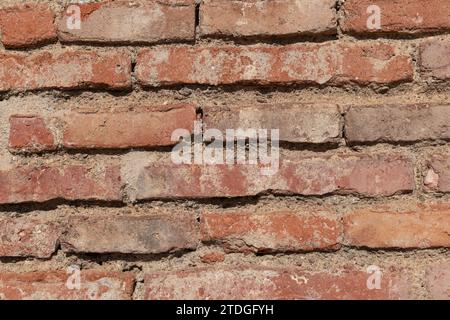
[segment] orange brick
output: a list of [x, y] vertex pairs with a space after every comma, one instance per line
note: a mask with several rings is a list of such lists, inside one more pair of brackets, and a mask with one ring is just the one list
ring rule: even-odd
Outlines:
[[[316, 214], [300, 213], [288, 211], [261, 213], [240, 212], [230, 213], [205, 213], [201, 215], [201, 229], [203, 241], [216, 243], [224, 246], [227, 251], [260, 252], [284, 252], [322, 250], [329, 250], [338, 249], [342, 229], [336, 218], [327, 218], [319, 215], [327, 211], [317, 210]], [[331, 217], [337, 213], [328, 212]]]
[[434, 205], [418, 205], [409, 209], [401, 209], [394, 205], [388, 205], [377, 207], [371, 207], [353, 212], [346, 216], [344, 220], [344, 236], [347, 243], [352, 246], [375, 248], [427, 248], [450, 247], [450, 205], [446, 204]]
[[43, 4], [27, 3], [3, 9], [0, 9], [0, 20], [1, 42], [6, 48], [16, 48], [31, 47], [51, 42], [56, 40], [56, 29], [54, 25], [55, 16], [53, 12], [47, 4]]

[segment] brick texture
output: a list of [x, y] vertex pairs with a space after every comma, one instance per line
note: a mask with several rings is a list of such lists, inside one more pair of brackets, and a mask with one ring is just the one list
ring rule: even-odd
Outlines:
[[411, 162], [403, 156], [357, 156], [319, 157], [300, 159], [290, 159], [282, 158], [279, 170], [272, 175], [265, 175], [259, 166], [251, 165], [170, 165], [163, 161], [153, 163], [141, 169], [134, 187], [136, 191], [136, 199], [167, 198], [197, 198], [254, 196], [272, 190], [278, 194], [323, 195], [328, 194], [359, 194], [369, 196], [385, 196], [412, 191], [414, 187], [414, 182]]
[[358, 106], [350, 107], [347, 111], [345, 117], [345, 138], [351, 143], [401, 142], [411, 142], [425, 140], [438, 140], [442, 139], [446, 140], [450, 138], [450, 132], [448, 129], [448, 124], [450, 120], [450, 105], [375, 105], [366, 107]]
[[140, 83], [145, 86], [165, 86], [187, 84], [216, 85], [245, 84], [256, 84], [260, 85], [275, 84], [316, 84], [314, 85], [351, 83], [364, 84], [371, 83], [388, 84], [400, 82], [412, 81], [413, 73], [411, 58], [406, 54], [400, 52], [393, 46], [382, 43], [357, 45], [328, 43], [326, 44], [299, 44], [280, 47], [261, 45], [243, 47], [239, 46], [194, 47], [180, 46], [170, 46], [151, 49], [143, 49], [138, 53], [136, 74]]
[[42, 117], [30, 115], [28, 116], [20, 116], [18, 115], [10, 117], [9, 147], [14, 150], [20, 150], [34, 152], [48, 150], [54, 150], [56, 146], [55, 138], [52, 132], [48, 127]]
[[0, 54], [0, 91], [19, 90], [19, 91], [43, 89], [70, 89], [103, 88], [117, 90], [130, 88], [131, 84], [131, 56], [123, 52], [112, 52], [102, 53], [93, 51], [75, 50], [66, 50], [58, 52], [44, 51], [29, 54], [2, 52]]
[[[342, 31], [355, 34], [374, 33], [398, 33], [413, 34], [418, 33], [441, 32], [446, 31], [450, 29], [450, 22], [448, 18], [450, 11], [450, 3], [445, 0], [431, 0], [427, 1], [425, 6], [423, 1], [419, 0], [379, 0], [375, 1], [369, 0], [346, 0], [343, 6], [343, 12], [344, 18], [341, 22]], [[380, 27], [372, 27], [370, 21], [376, 12], [370, 6], [377, 5], [380, 13]]]
[[[341, 230], [339, 222], [334, 218], [329, 218], [318, 215], [301, 214], [294, 212], [284, 211], [286, 212], [272, 212], [260, 214], [241, 212], [223, 214], [215, 213], [205, 213], [201, 215], [201, 229], [203, 241], [217, 243], [223, 245], [227, 251], [260, 252], [282, 252], [322, 250], [330, 250], [339, 248], [339, 238]], [[329, 213], [332, 217], [334, 213]]]
[[111, 43], [154, 43], [168, 41], [193, 41], [195, 36], [195, 11], [194, 0], [177, 0], [175, 1], [148, 1], [142, 4], [125, 1], [106, 1], [98, 3], [76, 4], [81, 16], [80, 28], [74, 28], [71, 23], [73, 11], [73, 5], [69, 6], [65, 11], [58, 24], [58, 35], [60, 40], [64, 42], [88, 42]]
[[56, 250], [58, 245], [61, 232], [61, 228], [56, 221], [48, 220], [37, 218], [20, 217], [18, 218], [0, 218], [0, 239], [2, 240], [0, 244], [0, 257], [26, 257], [49, 258]]
[[306, 0], [283, 0], [261, 1], [253, 0], [249, 1], [205, 0], [200, 7], [200, 33], [202, 37], [263, 37], [305, 35], [324, 34], [333, 34], [337, 32], [337, 25], [336, 12], [334, 8], [335, 4], [335, 0], [317, 0], [313, 2]]
[[449, 64], [450, 60], [449, 56], [450, 52], [450, 41], [432, 39], [434, 40], [425, 41], [420, 45], [419, 56], [419, 60], [420, 70], [425, 77], [429, 77], [436, 80], [446, 80], [450, 78], [450, 69]]
[[[342, 135], [342, 131], [343, 121], [338, 106], [329, 104], [300, 105], [294, 104], [278, 104], [272, 105], [261, 104], [253, 106], [215, 107], [203, 107], [203, 120], [206, 129], [210, 128], [217, 129], [224, 133], [229, 129], [249, 128], [270, 130], [279, 129], [279, 140], [292, 143], [337, 143]], [[298, 119], [294, 122], [290, 120]]]
[[55, 15], [48, 5], [44, 4], [27, 3], [12, 7], [0, 9], [0, 20], [1, 42], [6, 48], [17, 48], [32, 47], [51, 42], [56, 40], [56, 30], [54, 23]]
[[346, 216], [344, 220], [344, 236], [347, 243], [352, 246], [372, 248], [423, 248], [446, 247], [450, 246], [450, 207], [447, 205], [433, 205], [421, 206], [405, 211], [400, 211], [394, 206], [386, 206], [380, 207], [373, 207], [356, 211]]
[[69, 165], [54, 167], [47, 166], [33, 167], [19, 167], [0, 171], [0, 204], [10, 204], [26, 202], [43, 202], [51, 200], [63, 199], [68, 200], [94, 200], [117, 201], [121, 201], [121, 184], [120, 171], [118, 167], [113, 165], [106, 166], [100, 170], [81, 165]]
[[63, 271], [34, 272], [26, 273], [0, 273], [0, 295], [3, 299], [10, 300], [106, 300], [131, 299], [134, 283], [134, 279], [132, 273], [123, 273], [88, 270], [80, 273], [80, 288], [72, 287], [70, 279], [71, 274], [67, 274]]
[[177, 216], [176, 218], [162, 215], [163, 216], [145, 217], [131, 217], [127, 216], [105, 217], [97, 217], [79, 216], [70, 218], [65, 234], [61, 241], [63, 250], [71, 252], [108, 253], [133, 253], [138, 254], [161, 253], [187, 249], [195, 249], [199, 238], [196, 224], [195, 217], [191, 216]]
[[[114, 109], [107, 112], [97, 112], [96, 110], [76, 111], [69, 112], [63, 116], [45, 119], [39, 116], [26, 116], [15, 115], [10, 118], [10, 130], [9, 145], [11, 149], [31, 152], [38, 151], [49, 151], [61, 147], [69, 149], [116, 149], [138, 147], [157, 147], [175, 145], [179, 140], [172, 140], [172, 132], [177, 129], [185, 129], [192, 133], [196, 116], [195, 106], [178, 104], [174, 105], [148, 107], [140, 106], [134, 109], [122, 108]], [[60, 145], [56, 142], [55, 136], [62, 136]], [[60, 123], [59, 127], [49, 123]]]
[[192, 132], [196, 118], [196, 112], [194, 106], [182, 105], [173, 105], [150, 108], [146, 112], [145, 108], [140, 108], [135, 111], [87, 114], [79, 113], [72, 113], [66, 116], [64, 120], [66, 124], [63, 134], [63, 139], [62, 143], [64, 147], [77, 149], [100, 148], [119, 148], [142, 147], [171, 146], [179, 141], [171, 141], [173, 131], [177, 129], [185, 129]]
[[367, 279], [369, 275], [365, 272], [354, 270], [343, 270], [318, 273], [305, 272], [294, 268], [273, 269], [240, 267], [232, 269], [223, 269], [219, 270], [207, 268], [173, 272], [150, 273], [146, 275], [144, 284], [145, 288], [145, 299], [199, 299], [203, 300], [214, 299], [228, 300], [251, 299], [380, 299], [397, 299], [406, 298], [408, 294], [408, 286], [405, 280], [398, 274], [394, 273], [384, 274], [380, 290], [368, 290], [367, 285]]

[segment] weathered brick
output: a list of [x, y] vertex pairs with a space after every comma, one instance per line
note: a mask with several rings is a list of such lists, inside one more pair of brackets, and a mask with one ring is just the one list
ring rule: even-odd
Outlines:
[[420, 46], [419, 63], [421, 71], [425, 77], [430, 77], [437, 80], [445, 80], [450, 78], [450, 41], [436, 39], [424, 41]]
[[425, 174], [424, 181], [425, 186], [427, 191], [450, 192], [450, 154], [439, 153], [435, 153], [427, 159], [427, 165], [428, 169]]
[[317, 0], [312, 2], [308, 0], [266, 0], [262, 1], [258, 0], [242, 1], [216, 0], [207, 0], [202, 2], [200, 9], [200, 35], [218, 37], [222, 36], [229, 37], [245, 37], [260, 36], [264, 37], [304, 35], [325, 34], [335, 34], [337, 31], [337, 26], [335, 4], [335, 0]]
[[409, 82], [413, 80], [414, 73], [411, 58], [407, 53], [391, 45], [384, 43], [378, 43], [374, 43], [354, 45], [346, 44], [338, 46], [337, 51], [342, 52], [337, 76], [336, 83], [340, 83], [351, 82], [364, 85], [371, 83], [386, 84], [391, 84], [399, 82]]
[[[287, 252], [321, 250], [331, 250], [339, 248], [339, 239], [342, 229], [336, 218], [329, 218], [322, 216], [326, 211], [316, 210], [315, 214], [301, 213], [290, 211], [259, 213], [242, 212], [228, 213], [202, 213], [201, 218], [201, 233], [202, 241], [222, 244], [227, 251], [260, 252]], [[331, 216], [336, 216], [336, 213], [326, 212]]]
[[117, 201], [121, 201], [121, 187], [120, 168], [114, 165], [106, 166], [103, 169], [93, 168], [81, 165], [69, 165], [65, 166], [45, 166], [35, 167], [27, 166], [14, 168], [0, 171], [0, 204], [9, 204], [27, 202], [43, 202], [56, 199], [75, 200], [94, 200]]
[[143, 49], [138, 53], [136, 75], [140, 83], [145, 86], [167, 86], [185, 84], [216, 85], [245, 84], [271, 85], [276, 84], [295, 84], [310, 85], [355, 83], [364, 85], [369, 83], [388, 84], [413, 80], [413, 71], [411, 57], [407, 54], [401, 53], [396, 47], [383, 43], [359, 44], [329, 42], [321, 44], [298, 44], [282, 46], [255, 45], [251, 46], [232, 46], [228, 45], [191, 47], [187, 46], [165, 46]]
[[20, 217], [14, 218], [10, 217], [0, 218], [0, 257], [26, 257], [49, 258], [57, 249], [59, 237], [61, 233], [61, 229], [56, 221], [52, 221], [47, 219], [26, 217]]
[[[179, 142], [171, 140], [174, 129], [185, 129], [193, 133], [194, 122], [197, 117], [195, 107], [191, 105], [179, 104], [177, 105], [169, 105], [149, 107], [140, 106], [136, 108], [120, 108], [102, 112], [91, 108], [83, 111], [70, 111], [62, 116], [45, 118], [38, 116], [18, 115], [10, 117], [10, 128], [9, 145], [11, 149], [31, 152], [53, 150], [59, 147], [70, 149], [99, 149], [170, 146]], [[60, 124], [50, 129], [46, 122]], [[55, 136], [62, 137], [58, 146], [55, 140]]]
[[[395, 33], [412, 34], [417, 33], [440, 32], [445, 31], [450, 29], [450, 21], [448, 18], [450, 14], [450, 3], [446, 0], [427, 0], [425, 5], [422, 0], [346, 0], [342, 8], [344, 17], [341, 21], [342, 31], [355, 34], [374, 33]], [[380, 28], [371, 25], [372, 18], [376, 13], [369, 6], [376, 5], [380, 10]]]
[[400, 209], [395, 205], [376, 206], [358, 210], [347, 215], [344, 219], [344, 234], [345, 240], [349, 245], [354, 246], [372, 248], [425, 248], [450, 247], [450, 205], [446, 204], [433, 204], [421, 205], [405, 209]]
[[0, 298], [8, 300], [120, 300], [131, 299], [134, 286], [134, 275], [131, 273], [109, 272], [90, 270], [80, 272], [80, 289], [72, 286], [77, 284], [68, 277], [76, 275], [60, 271], [52, 271], [21, 273], [0, 273]]
[[1, 43], [8, 48], [18, 48], [34, 46], [50, 42], [56, 40], [56, 29], [54, 25], [54, 14], [47, 4], [27, 3], [29, 4], [22, 4], [12, 7], [0, 9], [0, 21]]
[[12, 149], [26, 151], [35, 152], [47, 150], [54, 150], [56, 147], [55, 138], [51, 130], [47, 126], [44, 119], [39, 116], [27, 116], [15, 115], [10, 117], [9, 147]]
[[370, 274], [350, 268], [336, 271], [320, 272], [307, 272], [297, 268], [277, 268], [245, 267], [240, 267], [220, 269], [214, 268], [200, 268], [188, 270], [171, 272], [157, 272], [146, 275], [144, 280], [145, 294], [145, 299], [174, 299], [183, 300], [187, 299], [212, 300], [245, 300], [306, 299], [404, 299], [408, 297], [409, 291], [409, 285], [406, 278], [401, 276], [399, 272], [386, 271], [382, 277], [380, 289], [368, 289], [367, 283]]
[[64, 147], [76, 149], [97, 148], [119, 148], [142, 147], [171, 146], [179, 141], [171, 141], [171, 136], [174, 130], [179, 129], [185, 129], [192, 132], [196, 118], [196, 111], [194, 106], [190, 105], [167, 105], [163, 106], [150, 108], [137, 108], [132, 111], [119, 112], [79, 113], [73, 112], [64, 118], [65, 125], [62, 142]]
[[19, 90], [18, 91], [56, 88], [57, 89], [79, 89], [94, 88], [117, 89], [126, 89], [131, 87], [131, 56], [124, 51], [100, 53], [100, 52], [81, 50], [65, 50], [61, 51], [43, 51], [29, 54], [21, 53], [12, 53], [6, 52], [0, 53], [0, 91]]
[[82, 216], [71, 217], [64, 235], [61, 240], [62, 250], [70, 252], [103, 253], [126, 253], [143, 254], [173, 252], [177, 250], [192, 249], [196, 249], [199, 239], [198, 226], [194, 216], [184, 215], [178, 215], [175, 217], [164, 215], [139, 217], [133, 216], [96, 217]]
[[411, 142], [423, 140], [427, 140], [450, 139], [450, 131], [448, 127], [450, 120], [450, 105], [439, 105], [418, 104], [414, 105], [384, 105], [362, 106], [353, 106], [348, 109], [345, 115], [345, 137], [350, 143], [397, 142]]
[[445, 261], [432, 264], [427, 269], [426, 276], [427, 288], [430, 295], [431, 299], [438, 300], [450, 300], [450, 261]]
[[262, 105], [227, 107], [211, 106], [203, 107], [203, 119], [206, 129], [212, 128], [217, 129], [224, 133], [228, 129], [250, 128], [255, 129], [269, 129], [267, 130], [279, 129], [280, 141], [296, 143], [337, 143], [341, 136], [343, 121], [337, 105], [327, 104], [276, 104], [272, 105], [260, 104]]
[[79, 8], [81, 15], [81, 29], [76, 29], [70, 25], [72, 14], [72, 4], [66, 9], [58, 24], [58, 35], [60, 40], [66, 42], [135, 43], [152, 43], [168, 41], [193, 41], [195, 37], [195, 0], [176, 0], [174, 1], [148, 1], [144, 3], [132, 3], [128, 1], [106, 1], [99, 3], [75, 4]]
[[386, 196], [410, 191], [414, 189], [414, 179], [413, 166], [410, 160], [400, 155], [375, 155], [371, 156], [357, 154], [328, 157], [322, 156], [308, 158], [281, 157], [279, 170], [270, 175], [265, 175], [259, 165], [242, 164], [228, 165], [178, 165], [171, 163], [170, 159], [153, 162], [143, 167], [135, 167], [137, 180], [130, 186], [137, 191], [133, 195], [137, 200], [157, 198], [196, 198], [253, 196], [270, 191], [281, 194], [320, 195], [337, 193], [342, 194], [359, 194], [369, 196]]

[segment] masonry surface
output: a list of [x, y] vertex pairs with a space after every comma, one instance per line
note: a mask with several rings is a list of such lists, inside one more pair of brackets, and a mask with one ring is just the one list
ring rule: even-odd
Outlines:
[[[92, 1], [79, 4], [82, 29], [68, 28], [72, 1], [39, 1], [1, 0], [0, 13], [0, 299], [450, 299], [450, 2], [446, 0], [202, 0]], [[182, 128], [193, 134], [195, 120], [203, 120], [203, 130], [244, 128], [280, 129], [280, 168], [274, 176], [264, 176], [253, 165], [176, 165], [171, 161], [172, 131]], [[381, 11], [381, 28], [367, 29], [368, 7], [375, 4]], [[74, 266], [81, 269], [79, 288], [67, 285]], [[370, 285], [374, 267], [382, 274], [379, 288]]]

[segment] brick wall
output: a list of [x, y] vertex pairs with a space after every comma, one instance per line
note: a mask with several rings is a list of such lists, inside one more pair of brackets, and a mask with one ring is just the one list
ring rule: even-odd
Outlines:
[[[67, 1], [1, 0], [0, 9], [0, 298], [13, 299], [336, 299], [450, 299], [450, 2], [446, 0], [201, 0], [86, 1], [74, 7]], [[202, 132], [239, 128], [280, 129], [280, 163], [275, 175], [262, 175], [259, 166], [244, 164], [175, 164], [171, 158], [175, 129], [196, 135], [194, 121], [203, 120]]]

